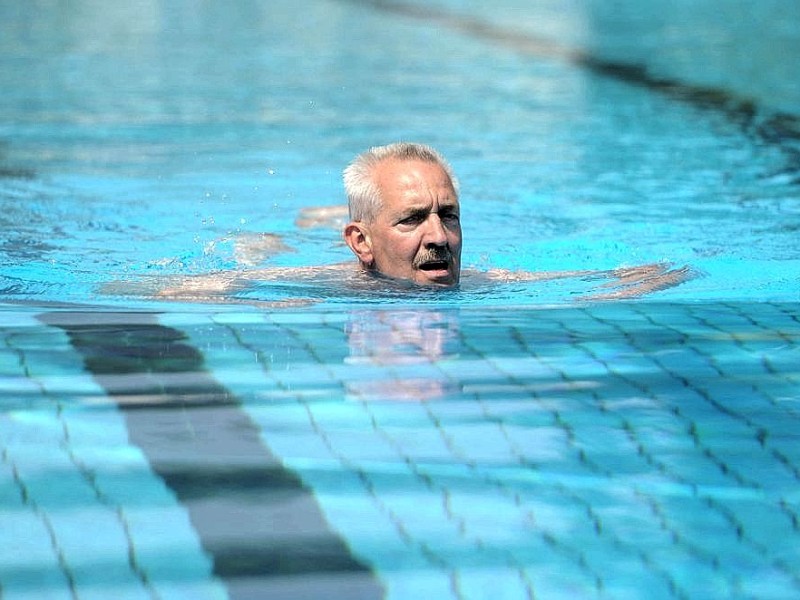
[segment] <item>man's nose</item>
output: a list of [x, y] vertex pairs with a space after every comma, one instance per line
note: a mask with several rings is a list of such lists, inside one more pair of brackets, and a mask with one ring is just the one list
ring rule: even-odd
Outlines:
[[429, 215], [426, 226], [427, 226], [425, 241], [426, 246], [444, 246], [448, 243], [446, 232], [443, 223], [437, 214], [434, 213]]

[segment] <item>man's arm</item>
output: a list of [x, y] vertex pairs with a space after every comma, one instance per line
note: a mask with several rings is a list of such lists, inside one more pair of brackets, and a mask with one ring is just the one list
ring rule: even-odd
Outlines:
[[499, 269], [492, 269], [486, 272], [487, 277], [493, 281], [510, 283], [519, 282], [546, 281], [560, 279], [612, 278], [613, 279], [598, 286], [599, 291], [585, 298], [593, 300], [605, 300], [633, 298], [657, 291], [677, 286], [697, 276], [696, 272], [687, 266], [673, 268], [663, 263], [652, 263], [652, 264], [601, 271], [587, 270], [530, 272]]
[[175, 277], [164, 280], [164, 285], [153, 295], [158, 298], [165, 299], [205, 301], [213, 301], [230, 299], [238, 292], [248, 288], [255, 282], [268, 281], [283, 281], [302, 282], [324, 277], [339, 277], [351, 273], [354, 268], [351, 263], [338, 263], [338, 264], [310, 267], [277, 267], [219, 272], [207, 274]]
[[598, 292], [587, 297], [593, 300], [609, 300], [641, 297], [646, 294], [675, 287], [696, 277], [697, 273], [688, 266], [673, 268], [661, 263], [623, 268], [610, 271], [610, 274], [617, 279], [603, 284], [599, 288], [609, 291]]

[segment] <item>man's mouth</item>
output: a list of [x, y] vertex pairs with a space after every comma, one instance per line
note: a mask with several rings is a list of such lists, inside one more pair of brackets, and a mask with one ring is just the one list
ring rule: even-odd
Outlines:
[[418, 268], [423, 271], [430, 271], [447, 270], [449, 267], [449, 262], [446, 260], [432, 260], [421, 263]]
[[415, 267], [422, 271], [431, 272], [436, 271], [449, 270], [452, 260], [452, 256], [448, 249], [443, 248], [439, 249], [429, 249], [419, 256], [415, 262]]

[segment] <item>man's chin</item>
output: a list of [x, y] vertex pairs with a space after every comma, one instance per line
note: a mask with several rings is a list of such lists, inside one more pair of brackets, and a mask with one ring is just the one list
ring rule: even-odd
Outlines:
[[435, 269], [427, 270], [419, 269], [416, 273], [415, 282], [422, 285], [441, 287], [453, 287], [457, 285], [459, 279], [457, 274], [450, 269]]
[[447, 288], [456, 287], [459, 282], [459, 271], [451, 267], [444, 269], [415, 269], [411, 274], [391, 274], [383, 272], [377, 269], [370, 269], [366, 271], [374, 277], [389, 281], [393, 281], [401, 285]]

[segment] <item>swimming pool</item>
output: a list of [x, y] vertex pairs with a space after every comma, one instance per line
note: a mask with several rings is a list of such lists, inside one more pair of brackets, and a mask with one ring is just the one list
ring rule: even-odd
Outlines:
[[[0, 7], [0, 76], [6, 85], [0, 101], [2, 402], [0, 417], [0, 594], [4, 598], [317, 598], [794, 598], [798, 592], [800, 263], [800, 134], [800, 93], [791, 72], [800, 44], [800, 30], [777, 3], [656, 3], [643, 15], [634, 3], [589, 3], [335, 2], [225, 4], [147, 2], [99, 7], [89, 1], [20, 4]], [[339, 170], [364, 147], [397, 139], [421, 140], [442, 149], [461, 178], [466, 265], [473, 269], [598, 270], [660, 262], [689, 266], [697, 276], [678, 286], [626, 301], [591, 301], [606, 277], [469, 287], [456, 291], [365, 294], [330, 281], [308, 280], [258, 283], [212, 303], [156, 301], [149, 294], [174, 277], [260, 264], [295, 266], [350, 260], [330, 221], [308, 222], [316, 207], [342, 204]], [[242, 255], [242, 240], [263, 241], [260, 253]], [[769, 44], [751, 31], [770, 30]]]

